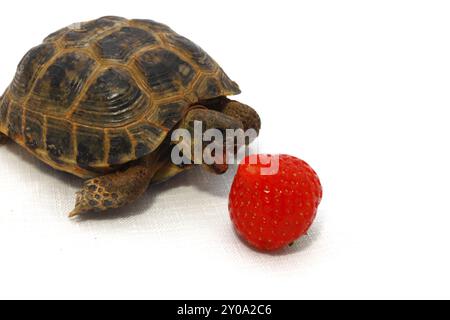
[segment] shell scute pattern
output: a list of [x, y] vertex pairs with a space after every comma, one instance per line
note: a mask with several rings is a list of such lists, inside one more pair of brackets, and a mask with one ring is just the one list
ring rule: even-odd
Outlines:
[[44, 117], [41, 113], [37, 113], [30, 110], [26, 110], [25, 115], [25, 120], [24, 137], [26, 146], [32, 150], [39, 149], [44, 150], [45, 148], [44, 142], [43, 129], [45, 125], [45, 121]]
[[80, 48], [90, 46], [92, 42], [96, 40], [99, 36], [112, 29], [125, 23], [126, 19], [115, 17], [104, 17], [99, 19], [83, 23], [77, 23], [73, 24], [67, 28], [67, 30], [63, 36], [62, 39], [65, 48]]
[[156, 150], [158, 146], [162, 143], [167, 132], [162, 127], [154, 125], [153, 123], [143, 121], [130, 126], [128, 129], [128, 131], [135, 142], [135, 158], [137, 159], [142, 157]]
[[186, 38], [180, 35], [174, 33], [165, 35], [167, 42], [174, 48], [179, 48], [182, 52], [182, 53], [186, 54], [190, 61], [194, 61], [204, 70], [208, 72], [215, 71], [218, 66], [206, 53], [206, 52], [197, 45]]
[[8, 134], [10, 138], [15, 139], [21, 139], [22, 135], [21, 129], [22, 127], [23, 111], [20, 105], [14, 102], [13, 102], [9, 105], [8, 116]]
[[44, 43], [30, 50], [20, 62], [15, 78], [0, 101], [0, 132], [5, 133], [50, 166], [85, 178], [94, 176], [116, 168], [120, 165], [142, 157], [156, 150], [170, 132], [182, 119], [191, 105], [203, 100], [240, 93], [239, 89], [208, 54], [189, 40], [175, 33], [167, 26], [151, 20], [128, 20], [118, 17], [104, 17], [96, 20], [72, 25], [59, 30], [45, 38]]
[[182, 87], [184, 88], [188, 87], [195, 75], [195, 71], [189, 63], [183, 60], [176, 54], [166, 49], [155, 49], [144, 53], [136, 59], [136, 67], [141, 71], [153, 93], [159, 97], [166, 97], [178, 93]]
[[70, 107], [83, 88], [87, 79], [95, 67], [96, 61], [91, 58], [87, 55], [80, 52], [70, 52], [56, 59], [53, 64], [49, 66], [44, 75], [38, 80], [33, 90], [32, 95], [27, 107], [33, 110], [53, 115], [63, 115]]
[[102, 73], [98, 77], [90, 87], [82, 100], [72, 115], [72, 119], [84, 125], [91, 125], [101, 127], [109, 127], [122, 126], [133, 121], [145, 112], [149, 105], [148, 99], [140, 89], [133, 79], [133, 77], [125, 70], [117, 68], [109, 68]]
[[159, 108], [156, 122], [167, 128], [171, 128], [175, 126], [183, 116], [185, 109], [186, 101], [175, 101], [165, 104], [161, 105]]
[[24, 57], [18, 65], [17, 72], [11, 85], [11, 90], [15, 96], [20, 97], [24, 97], [29, 93], [30, 89], [43, 65], [50, 60], [55, 53], [56, 49], [53, 45], [48, 43], [45, 43], [30, 50]]
[[132, 150], [132, 143], [127, 131], [123, 129], [118, 129], [120, 130], [115, 130], [110, 132], [108, 137], [110, 146], [108, 156], [108, 163], [111, 165], [116, 165], [128, 162], [132, 158], [131, 154]]
[[105, 153], [104, 149], [105, 143], [105, 131], [101, 129], [96, 128], [82, 127], [78, 127], [76, 132], [77, 150], [77, 156], [76, 160], [78, 165], [82, 168], [90, 169], [96, 167], [101, 167], [104, 162], [105, 158]]
[[66, 159], [70, 159], [74, 156], [73, 139], [73, 126], [71, 122], [65, 120], [50, 118], [49, 116], [47, 119], [46, 142], [47, 153], [52, 160], [58, 163], [63, 164], [62, 158]]
[[111, 59], [126, 60], [136, 51], [144, 47], [156, 44], [157, 40], [153, 34], [142, 29], [131, 27], [122, 27], [121, 29], [101, 39], [97, 44], [101, 57], [105, 59]]
[[208, 99], [220, 96], [220, 85], [216, 79], [212, 77], [204, 77], [199, 81], [195, 87], [196, 91], [197, 97], [201, 97], [204, 99]]

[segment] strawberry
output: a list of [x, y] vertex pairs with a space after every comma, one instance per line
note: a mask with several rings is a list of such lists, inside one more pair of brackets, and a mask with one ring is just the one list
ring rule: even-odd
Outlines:
[[[307, 232], [316, 217], [317, 210], [322, 198], [322, 188], [318, 177], [314, 170], [305, 162], [297, 158], [287, 155], [274, 156], [270, 155], [254, 155], [246, 158], [239, 167], [230, 192], [229, 205], [230, 216], [239, 235], [251, 245], [257, 249], [264, 251], [275, 251], [293, 243]], [[278, 161], [279, 166], [272, 166]], [[269, 160], [272, 165], [267, 164]]]

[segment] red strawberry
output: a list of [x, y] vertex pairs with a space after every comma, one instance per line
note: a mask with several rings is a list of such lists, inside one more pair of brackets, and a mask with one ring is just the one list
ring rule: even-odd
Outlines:
[[[302, 160], [286, 155], [275, 156], [267, 155], [255, 155], [246, 158], [240, 166], [232, 186], [229, 201], [229, 209], [232, 220], [239, 235], [259, 250], [268, 251], [274, 251], [282, 248], [292, 243], [306, 233], [314, 221], [322, 196], [322, 188], [318, 176], [310, 166]], [[268, 160], [276, 166], [269, 170]], [[266, 175], [268, 170], [272, 175]]]

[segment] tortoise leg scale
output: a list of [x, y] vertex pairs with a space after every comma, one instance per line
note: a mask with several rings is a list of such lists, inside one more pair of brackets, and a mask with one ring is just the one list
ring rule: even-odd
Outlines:
[[138, 161], [123, 171], [119, 171], [92, 179], [85, 182], [81, 191], [77, 193], [75, 209], [69, 215], [69, 217], [75, 217], [88, 212], [100, 212], [121, 207], [131, 203], [135, 201], [145, 193], [154, 175], [165, 163], [158, 161], [162, 151], [157, 151], [152, 154]]

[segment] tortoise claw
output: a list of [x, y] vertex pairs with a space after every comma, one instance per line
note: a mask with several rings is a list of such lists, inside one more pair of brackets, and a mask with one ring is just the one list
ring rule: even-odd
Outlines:
[[69, 214], [69, 218], [74, 218], [88, 212], [93, 210], [94, 208], [93, 207], [88, 205], [88, 200], [86, 199], [85, 190], [76, 193], [76, 202], [74, 210], [72, 210]]
[[68, 217], [70, 218], [74, 218], [79, 216], [81, 213], [80, 211], [79, 213], [79, 211], [75, 209], [76, 210], [74, 210], [70, 212]]
[[68, 217], [70, 218], [74, 218], [80, 215], [79, 211], [78, 213], [77, 210], [72, 210], [74, 211], [70, 212]]

